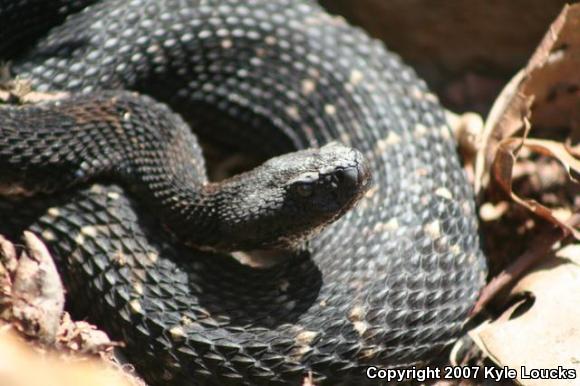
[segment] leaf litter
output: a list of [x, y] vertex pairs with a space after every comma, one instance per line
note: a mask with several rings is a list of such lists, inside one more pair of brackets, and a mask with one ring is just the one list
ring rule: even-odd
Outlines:
[[[485, 355], [500, 367], [506, 366], [517, 370], [517, 382], [524, 385], [542, 385], [548, 382], [544, 379], [524, 379], [523, 369], [557, 368], [574, 369], [580, 379], [580, 256], [580, 161], [579, 157], [580, 121], [580, 5], [566, 6], [552, 24], [527, 65], [506, 86], [494, 104], [486, 121], [474, 163], [475, 187], [478, 198], [485, 249], [490, 262], [490, 279], [472, 313], [487, 319], [469, 334]], [[572, 385], [570, 379], [549, 380], [550, 385]]]

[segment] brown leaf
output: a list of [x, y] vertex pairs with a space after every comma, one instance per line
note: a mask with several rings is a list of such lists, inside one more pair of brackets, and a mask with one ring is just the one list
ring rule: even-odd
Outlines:
[[[556, 369], [560, 366], [566, 369], [575, 370], [577, 377], [580, 372], [580, 328], [580, 309], [578, 305], [578, 295], [580, 291], [580, 263], [577, 255], [575, 261], [564, 256], [554, 257], [523, 278], [511, 292], [511, 296], [523, 299], [513, 304], [498, 318], [490, 323], [485, 324], [470, 332], [470, 336], [475, 340], [478, 345], [490, 358], [501, 366], [517, 369], [519, 383], [526, 385], [546, 385], [546, 379], [522, 379], [521, 365], [529, 369], [543, 368]], [[576, 383], [578, 378], [570, 379], [550, 380], [550, 385], [570, 385]]]
[[486, 120], [481, 139], [481, 146], [476, 157], [475, 176], [475, 189], [477, 194], [489, 184], [489, 171], [499, 144], [502, 139], [509, 137], [519, 131], [524, 127], [524, 118], [530, 116], [530, 107], [533, 101], [533, 97], [524, 95], [519, 89], [525, 77], [525, 73], [521, 71], [508, 83], [496, 100]]
[[513, 171], [519, 150], [524, 146], [544, 154], [555, 156], [566, 168], [572, 179], [576, 181], [572, 176], [572, 170], [580, 173], [580, 161], [574, 158], [567, 151], [564, 144], [558, 143], [553, 141], [532, 139], [506, 138], [500, 142], [492, 164], [492, 172], [494, 179], [502, 190], [508, 194], [517, 203], [527, 208], [537, 215], [548, 221], [561, 227], [571, 234], [577, 239], [580, 239], [580, 231], [563, 221], [550, 209], [534, 200], [522, 198], [514, 192], [512, 188], [513, 176]]
[[[523, 206], [542, 218], [561, 227], [580, 240], [580, 231], [567, 225], [558, 213], [535, 200], [522, 197], [513, 191], [514, 170], [520, 151], [523, 147], [540, 154], [555, 157], [565, 168], [572, 181], [578, 182], [580, 162], [574, 155], [572, 146], [554, 140], [529, 138], [531, 128], [539, 125], [579, 127], [580, 117], [576, 112], [580, 103], [580, 89], [580, 78], [577, 69], [580, 65], [580, 5], [566, 6], [551, 26], [526, 67], [516, 75], [504, 89], [494, 105], [488, 117], [482, 137], [482, 146], [477, 155], [475, 178], [476, 191], [480, 192], [486, 187], [493, 196], [498, 187], [516, 203]], [[576, 100], [573, 104], [553, 104], [554, 94], [564, 84], [578, 84], [576, 88], [568, 88], [567, 100]], [[567, 117], [564, 121], [560, 120], [563, 115]], [[570, 208], [570, 213], [576, 212]]]
[[578, 132], [580, 117], [580, 72], [576, 69], [580, 68], [580, 5], [576, 4], [564, 7], [561, 13], [551, 26], [525, 68], [516, 75], [506, 86], [494, 104], [487, 119], [482, 137], [482, 147], [477, 156], [476, 171], [476, 192], [478, 193], [489, 185], [489, 173], [496, 153], [502, 140], [513, 136], [524, 127], [524, 118], [530, 116], [529, 111], [533, 112], [530, 119], [532, 127], [571, 127]]
[[15, 271], [12, 290], [14, 323], [18, 326], [20, 330], [28, 336], [38, 338], [41, 342], [50, 343], [54, 342], [64, 307], [64, 289], [55, 265], [45, 245], [33, 234], [29, 232], [24, 232], [24, 240], [27, 251], [22, 253], [18, 262], [18, 267]]
[[580, 160], [575, 158], [575, 156], [571, 153], [571, 149], [565, 144], [551, 140], [527, 139], [525, 142], [525, 146], [544, 155], [555, 157], [565, 168], [570, 178], [576, 183], [580, 183], [577, 177], [580, 175]]

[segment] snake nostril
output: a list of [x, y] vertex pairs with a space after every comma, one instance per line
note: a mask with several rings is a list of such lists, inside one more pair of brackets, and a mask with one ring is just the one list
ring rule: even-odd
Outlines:
[[350, 186], [353, 186], [359, 183], [359, 172], [357, 168], [358, 167], [350, 167], [346, 168], [337, 170], [336, 175], [338, 179], [339, 182]]

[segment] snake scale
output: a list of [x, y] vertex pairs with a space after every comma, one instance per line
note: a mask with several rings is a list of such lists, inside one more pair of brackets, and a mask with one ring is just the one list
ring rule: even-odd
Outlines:
[[[61, 193], [2, 198], [0, 232], [16, 237], [26, 227], [41, 236], [52, 252], [68, 289], [69, 307], [101, 325], [113, 338], [127, 342], [123, 352], [150, 385], [298, 385], [307, 373], [323, 384], [363, 384], [365, 366], [400, 367], [423, 364], [454, 340], [485, 279], [486, 267], [480, 248], [472, 193], [456, 154], [456, 147], [442, 108], [423, 82], [398, 57], [360, 31], [307, 0], [145, 0], [61, 1], [19, 0], [0, 4], [0, 57], [11, 62], [12, 75], [29, 80], [36, 91], [67, 91], [69, 96], [32, 105], [0, 107], [0, 159], [4, 192], [11, 190], [8, 182], [21, 179], [12, 193], [39, 185], [48, 192], [63, 186]], [[276, 172], [296, 164], [301, 186], [296, 197], [319, 199], [295, 206], [300, 214], [266, 221], [257, 229], [250, 220], [230, 229], [232, 218], [224, 215], [218, 227], [211, 216], [189, 228], [186, 221], [196, 222], [208, 201], [198, 200], [185, 217], [171, 214], [189, 199], [181, 190], [187, 180], [207, 186], [201, 149], [187, 127], [209, 143], [258, 155], [262, 160], [282, 155], [235, 179], [209, 186], [232, 186], [236, 194], [216, 204], [242, 211], [244, 220], [255, 215], [261, 222], [270, 201], [282, 206], [274, 184], [286, 184], [289, 177]], [[294, 230], [302, 241], [295, 255], [267, 269], [248, 266], [217, 250], [250, 249], [264, 244], [259, 235], [279, 233], [282, 225]], [[302, 173], [303, 155], [332, 165], [327, 172]], [[255, 237], [226, 246], [222, 233], [234, 238], [245, 231]], [[128, 177], [129, 184], [108, 178], [111, 171]], [[212, 249], [186, 246], [188, 236], [196, 246], [208, 241]], [[286, 241], [282, 234], [265, 244], [279, 246]], [[306, 224], [318, 231], [305, 243]], [[144, 188], [130, 178], [135, 174], [149, 182]], [[165, 171], [177, 178], [164, 183]], [[264, 175], [274, 176], [272, 184], [264, 182]]]

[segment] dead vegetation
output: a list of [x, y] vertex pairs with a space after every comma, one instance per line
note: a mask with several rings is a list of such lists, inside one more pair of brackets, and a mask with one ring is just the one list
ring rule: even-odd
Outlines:
[[45, 385], [78, 385], [78, 380], [82, 377], [84, 385], [144, 386], [143, 382], [133, 376], [130, 368], [122, 367], [114, 357], [113, 350], [119, 343], [111, 342], [106, 334], [88, 323], [83, 321], [74, 322], [64, 310], [64, 289], [51, 256], [43, 243], [33, 233], [25, 232], [23, 237], [24, 247], [17, 246], [0, 236], [0, 385], [14, 386]]
[[[580, 372], [580, 298], [580, 189], [580, 174], [580, 130], [578, 110], [580, 102], [578, 67], [580, 63], [580, 5], [566, 7], [551, 26], [525, 68], [519, 72], [505, 88], [492, 108], [481, 137], [481, 147], [477, 155], [475, 171], [475, 188], [481, 199], [480, 213], [484, 236], [492, 270], [492, 278], [473, 311], [481, 311], [487, 305], [493, 317], [470, 334], [485, 353], [500, 366], [539, 368], [556, 368], [560, 366]], [[524, 385], [542, 384], [543, 380], [520, 380]], [[559, 380], [560, 384], [569, 384], [570, 380]]]

